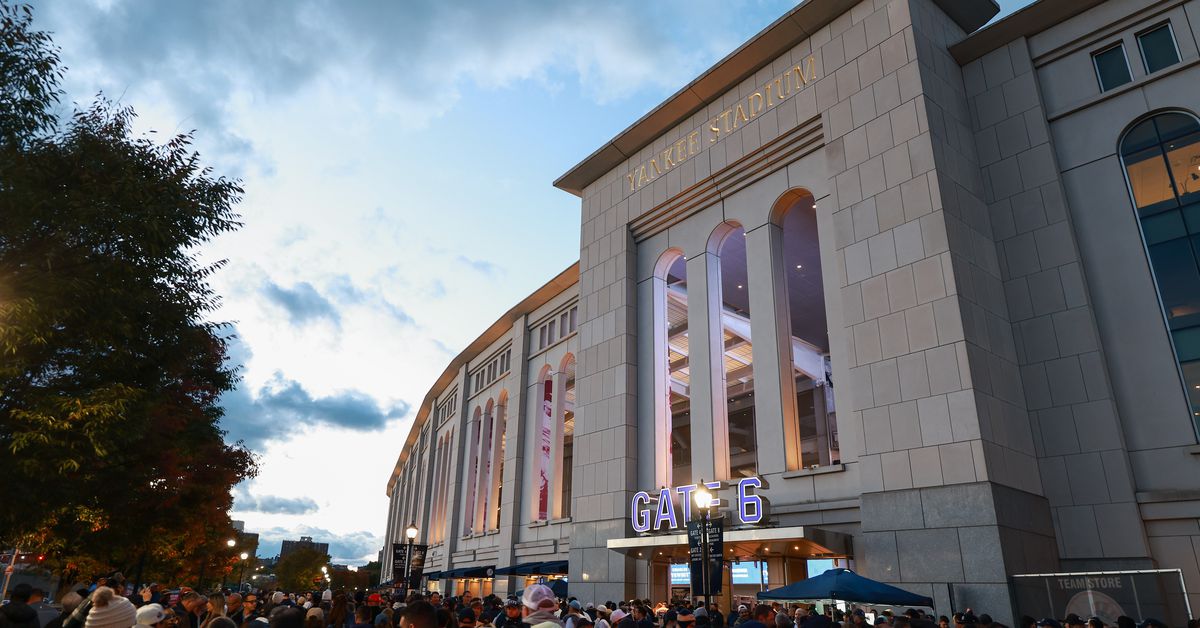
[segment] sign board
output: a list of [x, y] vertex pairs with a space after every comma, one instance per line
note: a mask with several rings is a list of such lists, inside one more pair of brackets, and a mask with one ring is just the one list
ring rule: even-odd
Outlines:
[[1171, 626], [1185, 626], [1190, 619], [1180, 570], [1147, 570], [1145, 571], [1063, 573], [1055, 574], [1017, 575], [1012, 578], [1018, 613], [1039, 617], [1062, 617], [1073, 613], [1083, 617], [1096, 616], [1109, 625], [1116, 625], [1116, 619], [1123, 615], [1132, 617], [1137, 623], [1151, 617]]
[[[692, 520], [692, 506], [693, 494], [699, 485], [692, 484], [671, 488], [664, 487], [653, 494], [645, 491], [635, 493], [631, 501], [631, 522], [633, 530], [640, 533], [654, 531], [679, 529]], [[736, 483], [728, 487], [721, 481], [705, 482], [705, 487], [715, 495], [724, 488], [734, 488], [734, 495], [731, 501], [734, 518], [740, 525], [758, 525], [768, 520], [769, 500], [756, 492], [768, 486], [760, 477], [740, 478]], [[714, 499], [711, 508], [715, 510], [725, 506], [723, 499]]]
[[392, 582], [398, 586], [403, 586], [407, 562], [407, 555], [408, 545], [405, 543], [392, 543]]
[[[693, 596], [714, 595], [720, 593], [722, 586], [723, 520], [710, 518], [705, 521], [690, 521], [687, 525], [687, 534], [689, 550], [689, 562]], [[704, 562], [704, 547], [702, 529], [707, 524], [707, 546], [708, 564]]]
[[420, 583], [423, 576], [424, 564], [429, 545], [419, 544], [412, 545], [411, 565], [408, 576], [408, 584], [407, 589], [411, 591], [420, 589]]

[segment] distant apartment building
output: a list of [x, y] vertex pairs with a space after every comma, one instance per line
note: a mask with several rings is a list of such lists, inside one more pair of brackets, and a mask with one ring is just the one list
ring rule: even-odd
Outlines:
[[296, 550], [305, 549], [315, 550], [323, 554], [328, 554], [329, 547], [328, 543], [314, 542], [312, 537], [303, 536], [298, 540], [286, 540], [282, 541], [279, 557], [281, 559], [285, 557]]

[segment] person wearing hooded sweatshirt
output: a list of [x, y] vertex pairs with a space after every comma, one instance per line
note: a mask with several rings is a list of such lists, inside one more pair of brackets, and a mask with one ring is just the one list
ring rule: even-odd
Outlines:
[[0, 613], [5, 621], [4, 626], [14, 628], [41, 628], [38, 613], [29, 603], [32, 592], [32, 586], [26, 583], [22, 583], [15, 586], [12, 590], [9, 604], [0, 607]]
[[525, 589], [522, 597], [524, 622], [534, 628], [564, 628], [564, 623], [556, 616], [559, 606], [553, 592], [548, 586], [540, 584], [534, 584]]
[[84, 623], [85, 628], [129, 628], [136, 623], [136, 607], [126, 598], [117, 594], [110, 588], [106, 586], [101, 586], [94, 591], [91, 598], [93, 604]]

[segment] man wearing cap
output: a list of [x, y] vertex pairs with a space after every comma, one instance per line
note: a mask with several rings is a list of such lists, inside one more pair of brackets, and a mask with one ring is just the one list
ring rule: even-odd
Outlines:
[[576, 621], [582, 614], [582, 606], [577, 599], [571, 599], [566, 608], [566, 613], [563, 618], [564, 626], [566, 628], [576, 628]]
[[564, 628], [562, 621], [557, 617], [558, 603], [553, 592], [548, 586], [540, 584], [533, 584], [524, 590], [522, 598], [524, 622], [528, 624], [533, 628]]
[[519, 628], [522, 618], [522, 614], [521, 610], [522, 606], [521, 601], [515, 598], [511, 597], [506, 600], [502, 611], [494, 620], [494, 628]]
[[1062, 623], [1066, 628], [1077, 628], [1084, 627], [1086, 624], [1085, 620], [1075, 613], [1071, 613], [1065, 617]]
[[470, 606], [466, 606], [458, 610], [457, 615], [459, 628], [475, 628], [477, 618], [475, 612]]

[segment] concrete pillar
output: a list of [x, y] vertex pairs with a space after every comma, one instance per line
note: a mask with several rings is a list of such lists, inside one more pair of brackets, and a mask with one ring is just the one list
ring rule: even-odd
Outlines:
[[791, 365], [791, 339], [781, 231], [778, 226], [768, 223], [746, 233], [748, 281], [753, 341], [755, 423], [758, 470], [762, 475], [800, 468], [800, 452], [796, 408], [795, 382]]
[[561, 519], [564, 515], [564, 506], [562, 496], [564, 442], [565, 436], [565, 399], [567, 375], [565, 372], [554, 372], [553, 377], [552, 422], [552, 433], [550, 461], [552, 471], [549, 477], [549, 487], [550, 519]]
[[689, 308], [688, 313], [690, 348], [692, 457], [693, 480], [729, 480], [730, 468], [724, 374], [722, 365], [723, 345], [721, 322], [719, 260], [715, 254], [705, 253], [687, 259]]
[[639, 461], [637, 475], [637, 485], [646, 489], [670, 485], [670, 460], [669, 456], [671, 421], [669, 401], [668, 356], [666, 349], [666, 282], [663, 277], [655, 276], [638, 283], [638, 302], [643, 305], [637, 309], [637, 327], [639, 331], [637, 338], [638, 364], [646, 366], [637, 370], [638, 389], [654, 393], [638, 396], [637, 436]]

